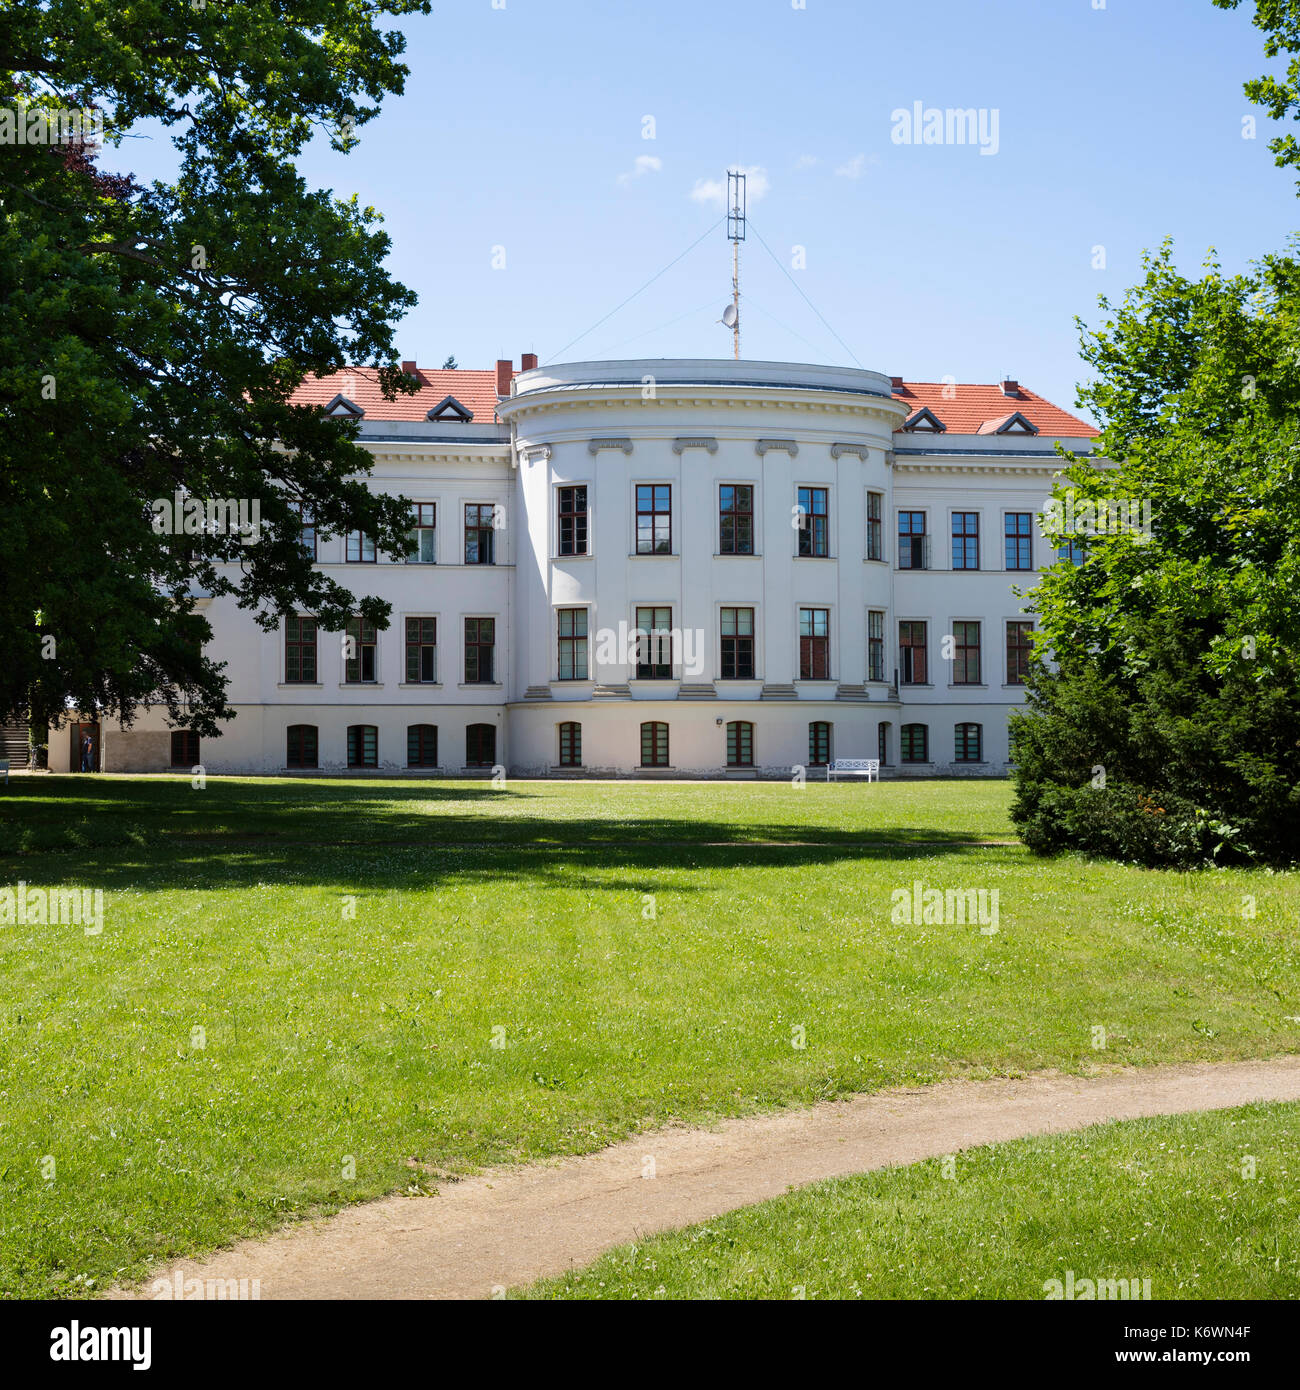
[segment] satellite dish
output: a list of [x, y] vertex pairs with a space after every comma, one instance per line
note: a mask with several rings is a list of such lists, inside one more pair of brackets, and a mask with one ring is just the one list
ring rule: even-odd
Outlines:
[[729, 328], [734, 328], [738, 320], [738, 313], [734, 304], [728, 304], [724, 310], [721, 321], [723, 325]]

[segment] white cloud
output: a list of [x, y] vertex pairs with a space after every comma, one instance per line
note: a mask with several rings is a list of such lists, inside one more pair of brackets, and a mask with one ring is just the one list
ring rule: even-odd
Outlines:
[[[692, 200], [702, 203], [711, 204], [721, 209], [726, 205], [727, 184], [725, 179], [697, 179], [690, 195]], [[746, 175], [747, 206], [756, 203], [770, 190], [770, 181], [763, 166], [738, 166], [736, 171]]]
[[858, 154], [835, 169], [835, 175], [853, 180], [859, 179], [863, 174], [868, 166], [874, 166], [880, 163], [879, 157], [875, 155], [869, 157], [864, 154]]
[[812, 167], [820, 163], [820, 158], [814, 155], [804, 154], [799, 159], [796, 164], [797, 169]]
[[649, 173], [657, 173], [662, 170], [663, 162], [659, 156], [642, 155], [637, 157], [633, 171], [619, 174], [617, 181], [620, 185], [625, 185]]

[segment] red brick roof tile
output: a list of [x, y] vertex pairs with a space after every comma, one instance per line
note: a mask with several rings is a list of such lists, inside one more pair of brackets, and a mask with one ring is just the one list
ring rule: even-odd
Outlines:
[[1074, 437], [1095, 438], [1099, 433], [1096, 427], [1051, 403], [1022, 385], [1014, 396], [1004, 395], [999, 384], [959, 384], [904, 381], [902, 387], [893, 392], [894, 397], [908, 406], [911, 413], [927, 407], [945, 426], [949, 434], [977, 434], [985, 431], [984, 426], [1003, 421], [1018, 411], [1037, 427], [1041, 436], [1052, 438]]
[[495, 369], [477, 369], [417, 370], [422, 389], [415, 395], [400, 395], [391, 401], [384, 398], [379, 387], [376, 368], [350, 367], [325, 376], [309, 378], [292, 396], [292, 404], [324, 407], [339, 393], [363, 410], [366, 421], [425, 421], [428, 411], [451, 395], [472, 413], [472, 424], [491, 424], [495, 419], [497, 401]]

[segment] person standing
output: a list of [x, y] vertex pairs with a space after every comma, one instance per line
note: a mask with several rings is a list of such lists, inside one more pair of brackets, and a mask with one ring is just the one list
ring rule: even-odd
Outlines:
[[85, 734], [81, 747], [81, 772], [89, 772], [93, 770], [93, 746], [90, 736]]

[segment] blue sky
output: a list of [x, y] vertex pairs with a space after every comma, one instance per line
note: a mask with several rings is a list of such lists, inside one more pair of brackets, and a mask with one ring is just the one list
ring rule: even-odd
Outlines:
[[[729, 356], [730, 336], [717, 320], [730, 295], [730, 249], [721, 226], [639, 298], [565, 351], [560, 351], [702, 235], [722, 210], [704, 195], [731, 164], [751, 168], [751, 222], [854, 355], [827, 331], [752, 235], [743, 252], [743, 356], [860, 365], [917, 379], [995, 380], [1005, 371], [1068, 408], [1083, 374], [1073, 317], [1098, 321], [1097, 295], [1117, 296], [1138, 277], [1140, 252], [1172, 234], [1184, 269], [1195, 269], [1213, 244], [1230, 272], [1286, 242], [1298, 212], [1293, 176], [1274, 167], [1266, 144], [1273, 127], [1244, 98], [1241, 84], [1267, 67], [1249, 6], [1229, 13], [1197, 0], [1009, 0], [777, 0], [503, 0], [456, 0], [408, 22], [408, 91], [362, 131], [361, 145], [348, 157], [315, 147], [301, 161], [307, 178], [379, 208], [394, 244], [390, 268], [422, 301], [398, 329], [401, 355], [437, 367], [450, 352], [466, 367], [536, 350], [544, 361], [637, 356]], [[999, 149], [892, 143], [892, 111], [914, 104], [997, 110]], [[144, 141], [129, 143], [121, 158], [145, 176], [165, 169], [164, 149]], [[1258, 117], [1258, 138], [1242, 139], [1242, 118]], [[806, 269], [791, 269], [793, 247], [805, 247]], [[1106, 269], [1093, 269], [1094, 246], [1105, 247]], [[654, 117], [656, 139], [642, 138], [644, 117]]]

